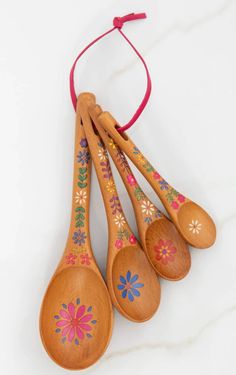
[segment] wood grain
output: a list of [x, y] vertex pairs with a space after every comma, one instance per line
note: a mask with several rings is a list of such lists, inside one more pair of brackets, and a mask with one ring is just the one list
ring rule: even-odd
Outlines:
[[158, 308], [160, 300], [160, 285], [157, 277], [127, 222], [118, 195], [106, 150], [100, 137], [95, 131], [88, 110], [90, 106], [95, 104], [93, 97], [90, 98], [86, 95], [81, 94], [78, 99], [79, 107], [85, 131], [103, 198], [107, 217], [109, 236], [107, 266], [107, 282], [109, 290], [113, 303], [120, 313], [130, 320], [137, 322], [142, 322], [151, 318]]
[[102, 108], [97, 105], [89, 108], [90, 115], [102, 139], [118, 170], [133, 204], [137, 224], [142, 246], [145, 251], [148, 258], [154, 269], [160, 276], [169, 280], [179, 280], [186, 276], [189, 271], [191, 264], [191, 259], [189, 250], [185, 241], [179, 233], [174, 225], [153, 203], [145, 194], [139, 185], [124, 154], [117, 144], [112, 140], [99, 123], [98, 117], [102, 112]]
[[118, 145], [122, 149], [144, 176], [158, 195], [172, 220], [186, 241], [194, 247], [202, 248], [208, 248], [214, 244], [216, 237], [216, 228], [214, 223], [210, 216], [200, 206], [193, 202], [175, 189], [164, 179], [160, 175], [151, 164], [143, 155], [139, 149], [131, 140], [126, 133], [119, 133], [117, 129], [119, 125], [109, 112], [103, 112], [99, 117], [99, 121], [101, 125], [109, 134]]
[[96, 264], [90, 244], [89, 227], [90, 170], [91, 166], [91, 159], [85, 135], [80, 116], [77, 110], [76, 126], [73, 193], [71, 221], [68, 238], [64, 253], [46, 291], [42, 304], [40, 316], [40, 332], [43, 344], [50, 357], [59, 365], [67, 369], [74, 370], [84, 369], [93, 364], [103, 355], [109, 343], [113, 325], [113, 310], [109, 294], [105, 283]]

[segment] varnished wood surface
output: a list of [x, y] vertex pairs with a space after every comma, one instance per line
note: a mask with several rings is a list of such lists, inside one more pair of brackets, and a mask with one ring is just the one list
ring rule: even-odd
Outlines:
[[117, 144], [112, 140], [99, 123], [98, 117], [102, 112], [102, 108], [97, 105], [89, 108], [90, 115], [99, 133], [121, 176], [128, 193], [132, 201], [141, 242], [148, 258], [155, 270], [160, 276], [169, 280], [179, 280], [186, 276], [191, 266], [191, 259], [189, 250], [186, 243], [174, 225], [150, 200], [145, 194], [139, 185], [124, 154]]
[[81, 94], [78, 98], [79, 107], [85, 131], [102, 194], [107, 216], [109, 235], [107, 266], [107, 282], [109, 290], [113, 303], [120, 313], [130, 320], [138, 322], [142, 322], [151, 318], [158, 308], [160, 301], [160, 285], [156, 275], [128, 224], [121, 206], [112, 173], [107, 153], [103, 143], [100, 137], [95, 131], [88, 110], [91, 105], [96, 104], [93, 95], [89, 99], [88, 94]]
[[102, 126], [110, 135], [113, 139], [132, 161], [144, 176], [158, 195], [171, 218], [182, 235], [188, 243], [197, 248], [208, 248], [214, 244], [216, 237], [216, 228], [214, 223], [210, 216], [202, 208], [180, 193], [167, 183], [143, 155], [139, 149], [131, 140], [126, 133], [122, 133], [122, 135], [117, 131], [118, 123], [108, 112], [103, 112], [99, 117], [99, 121]]
[[78, 111], [77, 112], [75, 145], [72, 211], [70, 228], [64, 253], [46, 291], [42, 304], [40, 318], [40, 332], [43, 344], [50, 357], [59, 365], [67, 369], [76, 370], [87, 368], [96, 362], [104, 353], [109, 343], [113, 325], [113, 310], [109, 294], [105, 283], [96, 264], [90, 244], [89, 229], [90, 170], [91, 166], [91, 159], [84, 131]]

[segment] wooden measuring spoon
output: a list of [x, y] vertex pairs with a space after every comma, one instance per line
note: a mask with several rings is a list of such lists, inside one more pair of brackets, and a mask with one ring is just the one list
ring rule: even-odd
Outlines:
[[128, 134], [118, 132], [119, 125], [115, 119], [107, 112], [103, 112], [98, 118], [99, 122], [102, 126], [110, 135], [118, 145], [127, 155], [145, 177], [158, 195], [170, 216], [180, 232], [187, 242], [193, 246], [199, 248], [206, 248], [211, 246], [215, 242], [216, 234], [216, 228], [214, 223], [210, 216], [198, 205], [178, 192], [166, 182], [142, 154], [127, 135]]
[[79, 109], [82, 119], [86, 135], [102, 193], [107, 216], [109, 236], [107, 270], [107, 281], [108, 287], [113, 303], [120, 313], [130, 320], [137, 322], [142, 322], [151, 318], [158, 308], [160, 300], [160, 285], [157, 277], [149, 262], [131, 230], [124, 215], [119, 199], [106, 150], [102, 141], [91, 121], [88, 111], [88, 107], [95, 104], [94, 96], [87, 94], [81, 94], [78, 98]]
[[66, 247], [62, 258], [48, 287], [43, 300], [40, 317], [40, 333], [45, 348], [50, 357], [59, 365], [67, 369], [74, 370], [84, 369], [93, 364], [100, 358], [106, 349], [111, 337], [113, 322], [113, 310], [108, 290], [99, 270], [93, 255], [90, 243], [89, 228], [90, 171], [91, 165], [89, 149], [80, 117], [77, 110], [74, 168], [74, 179], [71, 223]]
[[156, 272], [161, 276], [169, 280], [178, 280], [183, 278], [188, 272], [191, 265], [191, 259], [188, 247], [185, 241], [179, 233], [174, 224], [160, 211], [154, 205], [144, 193], [138, 184], [131, 170], [127, 160], [124, 154], [119, 147], [102, 127], [98, 121], [98, 117], [102, 112], [101, 108], [97, 105], [89, 108], [89, 112], [92, 119], [118, 170], [123, 180], [124, 184], [131, 199], [135, 213], [140, 238], [143, 247], [148, 257]]

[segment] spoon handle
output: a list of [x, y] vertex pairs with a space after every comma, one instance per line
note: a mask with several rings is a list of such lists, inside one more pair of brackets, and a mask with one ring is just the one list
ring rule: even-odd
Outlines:
[[145, 242], [143, 237], [145, 237], [146, 229], [154, 219], [160, 218], [164, 216], [161, 211], [154, 206], [154, 205], [145, 194], [136, 180], [128, 162], [126, 157], [120, 148], [102, 127], [99, 123], [98, 116], [103, 112], [100, 106], [97, 105], [89, 108], [89, 112], [94, 123], [109, 153], [112, 158], [115, 165], [123, 181], [127, 191], [130, 197], [134, 209], [139, 231], [139, 235], [143, 244]]
[[76, 118], [75, 135], [74, 158], [73, 188], [72, 205], [70, 228], [64, 255], [61, 261], [59, 270], [63, 267], [67, 267], [76, 265], [91, 266], [96, 269], [96, 263], [90, 246], [89, 225], [89, 212], [90, 190], [91, 158], [87, 142], [80, 115], [77, 110]]
[[177, 191], [173, 187], [167, 183], [142, 154], [140, 150], [135, 145], [125, 133], [120, 134], [117, 130], [119, 126], [114, 118], [108, 113], [108, 112], [104, 112], [98, 116], [98, 120], [101, 125], [118, 145], [123, 150], [144, 176], [158, 195], [174, 223], [186, 241], [195, 247], [202, 248], [206, 248], [210, 246], [215, 242], [216, 234], [216, 228], [214, 223], [210, 216], [200, 206], [193, 202]]
[[81, 94], [78, 98], [79, 108], [84, 126], [85, 131], [92, 157], [104, 202], [109, 230], [109, 242], [115, 245], [109, 248], [116, 250], [131, 244], [136, 243], [136, 239], [131, 230], [126, 220], [117, 191], [112, 172], [107, 151], [101, 138], [92, 122], [88, 111], [88, 107], [95, 104], [88, 97], [89, 94]]
[[99, 121], [102, 126], [111, 136], [118, 145], [127, 155], [130, 159], [145, 177], [148, 181], [156, 193], [157, 193], [166, 209], [174, 221], [176, 214], [179, 208], [182, 204], [188, 200], [188, 199], [178, 192], [163, 179], [160, 175], [143, 155], [141, 152], [127, 135], [123, 133], [122, 134], [117, 131], [118, 126], [116, 120], [107, 112], [103, 112], [99, 117]]

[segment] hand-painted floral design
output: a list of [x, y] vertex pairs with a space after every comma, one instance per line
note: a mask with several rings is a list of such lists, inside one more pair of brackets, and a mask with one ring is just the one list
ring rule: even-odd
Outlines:
[[199, 234], [199, 232], [200, 232], [202, 228], [202, 224], [197, 220], [192, 220], [191, 224], [190, 222], [189, 225], [189, 231], [190, 231], [194, 234]]
[[181, 194], [178, 194], [177, 199], [180, 203], [181, 203], [185, 202], [186, 198]]
[[74, 243], [79, 245], [80, 247], [83, 244], [85, 244], [86, 237], [87, 237], [84, 231], [83, 233], [79, 228], [78, 231], [74, 232], [72, 239], [73, 239]]
[[129, 301], [132, 302], [133, 302], [135, 297], [139, 297], [140, 296], [140, 292], [138, 289], [142, 288], [144, 285], [145, 284], [137, 282], [138, 278], [139, 278], [138, 274], [136, 274], [133, 276], [131, 276], [131, 272], [129, 270], [124, 278], [121, 274], [120, 279], [121, 284], [117, 285], [118, 290], [122, 291], [122, 298], [126, 298], [128, 296]]
[[66, 263], [67, 264], [69, 264], [74, 265], [76, 261], [77, 257], [77, 256], [72, 253], [68, 254], [66, 257], [65, 255]]
[[109, 145], [112, 149], [116, 149], [117, 147], [117, 146], [113, 139], [110, 139], [109, 144]]
[[119, 228], [117, 234], [118, 239], [121, 240], [129, 240], [130, 236], [131, 235], [129, 230], [126, 228]]
[[171, 206], [174, 210], [178, 210], [179, 206], [179, 203], [177, 201], [173, 201], [171, 204]]
[[78, 297], [76, 303], [70, 302], [68, 305], [63, 303], [62, 305], [63, 309], [60, 309], [59, 314], [53, 316], [56, 320], [56, 327], [55, 332], [61, 335], [61, 340], [63, 344], [67, 341], [74, 344], [79, 345], [80, 340], [82, 340], [86, 337], [88, 338], [92, 338], [92, 333], [88, 333], [92, 331], [92, 326], [98, 322], [93, 318], [92, 310], [92, 306], [87, 307], [84, 305], [80, 305], [80, 300]]
[[87, 173], [87, 167], [80, 167], [79, 170], [78, 180], [77, 185], [82, 189], [87, 187], [87, 183], [86, 181], [88, 176]]
[[117, 162], [120, 166], [123, 172], [125, 172], [125, 170], [128, 174], [132, 174], [132, 173], [130, 169], [129, 165], [126, 158], [124, 154], [118, 146], [116, 148], [116, 160]]
[[77, 154], [78, 162], [79, 163], [81, 163], [83, 165], [88, 164], [88, 163], [90, 159], [90, 153], [86, 150], [82, 150], [84, 151], [79, 151], [78, 156]]
[[161, 179], [161, 178], [160, 174], [156, 171], [154, 171], [153, 174], [153, 178], [157, 180]]
[[80, 256], [81, 264], [90, 265], [91, 263], [92, 258], [86, 253], [87, 254], [81, 254]]
[[122, 210], [118, 195], [117, 194], [113, 194], [109, 202], [110, 202], [110, 206], [112, 210], [112, 214], [114, 215], [118, 213], [116, 212], [122, 213]]
[[116, 225], [120, 228], [122, 228], [126, 222], [125, 223], [125, 219], [123, 215], [121, 214], [119, 214], [115, 216], [114, 221]]
[[121, 249], [123, 245], [123, 241], [121, 239], [117, 239], [115, 242], [115, 246], [117, 249]]
[[102, 168], [102, 172], [104, 173], [103, 176], [103, 178], [110, 180], [112, 179], [112, 173], [110, 165], [108, 158], [106, 161], [102, 161], [100, 164]]
[[80, 146], [83, 148], [87, 147], [88, 145], [87, 139], [86, 138], [82, 138], [80, 142]]
[[110, 180], [112, 181], [108, 181], [108, 183], [106, 185], [106, 190], [110, 193], [114, 193], [116, 192], [116, 188], [114, 182], [115, 181]]
[[[153, 174], [152, 175], [153, 179], [156, 180], [160, 188], [164, 193], [165, 190], [165, 197], [170, 206], [175, 210], [178, 210], [182, 204], [186, 201], [186, 199], [183, 195], [179, 193], [166, 182], [161, 176], [143, 156], [137, 147], [133, 147], [133, 153], [137, 158], [139, 162], [146, 171]], [[142, 200], [141, 194], [137, 189], [136, 196], [138, 200]], [[150, 221], [150, 217], [145, 221]]]
[[137, 241], [136, 237], [132, 234], [131, 236], [130, 234], [129, 241], [132, 245], [133, 245], [137, 243]]
[[133, 186], [137, 184], [137, 182], [134, 176], [132, 175], [134, 174], [130, 174], [127, 176], [127, 180], [130, 186]]
[[141, 206], [143, 214], [144, 212], [147, 215], [152, 215], [155, 211], [154, 205], [148, 200], [143, 200]]
[[166, 181], [162, 179], [162, 180], [159, 181], [160, 186], [161, 190], [168, 190], [169, 186], [167, 182]]
[[107, 155], [107, 151], [103, 148], [100, 148], [98, 152], [98, 156], [101, 161], [106, 161], [108, 157]]
[[177, 251], [177, 250], [174, 246], [171, 240], [167, 240], [165, 241], [161, 239], [160, 239], [158, 243], [154, 248], [154, 250], [156, 253], [156, 259], [162, 263], [163, 265], [167, 265], [169, 261], [170, 262], [173, 262], [174, 260], [174, 255]]
[[81, 191], [75, 193], [75, 203], [78, 204], [82, 205], [85, 204], [87, 198], [87, 194], [86, 191], [81, 190]]
[[133, 152], [136, 156], [139, 162], [141, 163], [145, 162], [145, 158], [144, 157], [140, 151], [137, 147], [134, 147]]

